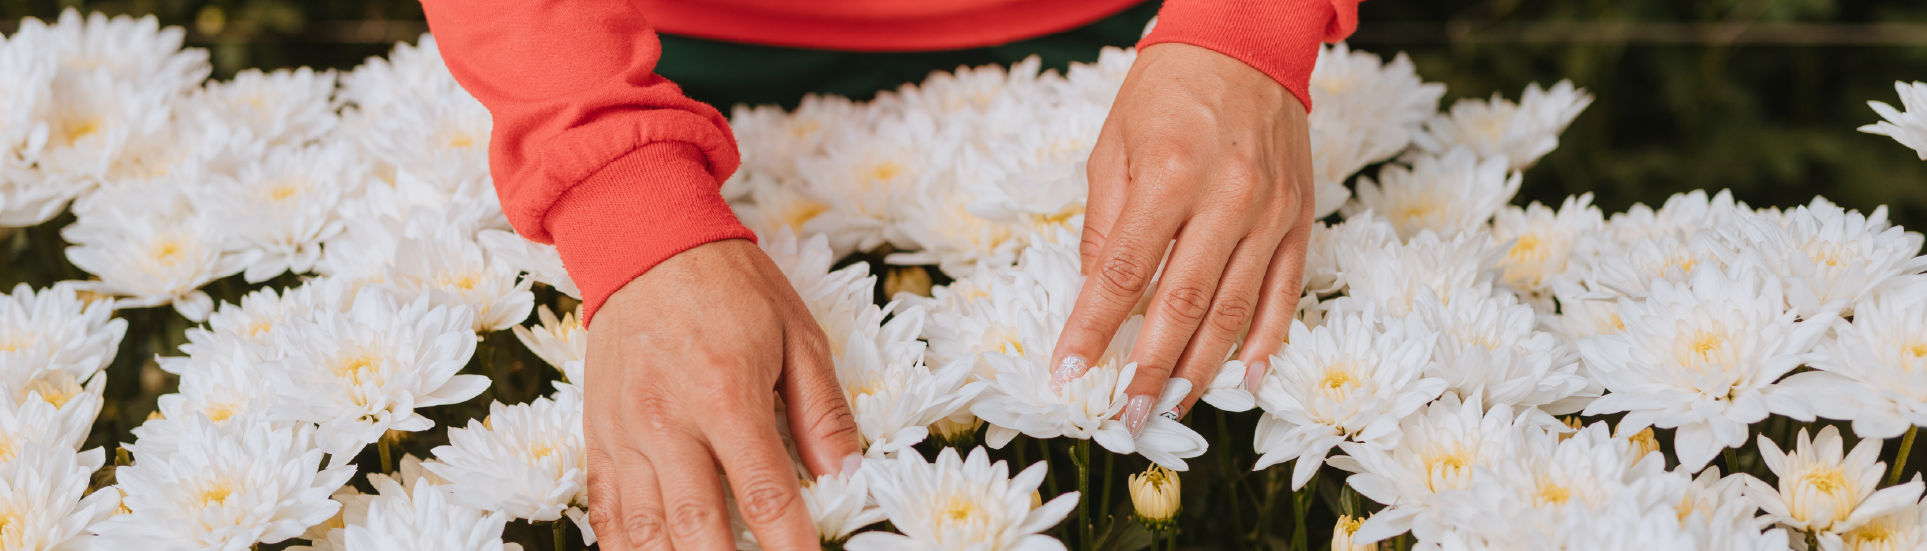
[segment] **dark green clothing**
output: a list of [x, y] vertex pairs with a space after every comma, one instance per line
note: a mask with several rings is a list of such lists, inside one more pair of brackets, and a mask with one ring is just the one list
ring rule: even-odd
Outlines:
[[1001, 45], [969, 49], [926, 52], [881, 53], [816, 50], [753, 45], [661, 34], [662, 54], [656, 72], [679, 85], [689, 97], [712, 104], [727, 114], [734, 104], [778, 104], [792, 109], [806, 93], [841, 95], [859, 101], [869, 100], [879, 91], [921, 81], [934, 71], [954, 71], [958, 66], [1009, 65], [1032, 55], [1040, 55], [1043, 68], [1063, 72], [1072, 61], [1093, 62], [1103, 46], [1129, 47], [1137, 42], [1147, 22], [1157, 13], [1158, 1], [1149, 1], [1077, 29]]

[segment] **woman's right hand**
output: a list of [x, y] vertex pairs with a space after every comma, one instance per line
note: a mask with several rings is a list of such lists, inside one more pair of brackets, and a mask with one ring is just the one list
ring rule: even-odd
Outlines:
[[818, 550], [818, 536], [800, 493], [797, 475], [774, 422], [775, 396], [782, 395], [792, 431], [806, 467], [816, 474], [852, 472], [861, 462], [856, 426], [836, 377], [824, 334], [778, 267], [752, 242], [734, 238], [700, 245], [663, 261], [613, 294], [594, 317], [584, 378], [590, 521], [604, 550], [640, 550], [729, 551], [735, 548], [718, 472], [725, 472], [741, 514], [762, 547], [772, 551]]

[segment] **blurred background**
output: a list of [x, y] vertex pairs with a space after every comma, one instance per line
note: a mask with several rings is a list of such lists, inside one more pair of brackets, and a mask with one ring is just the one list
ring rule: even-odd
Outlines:
[[[1501, 92], [1515, 99], [1526, 84], [1570, 78], [1598, 98], [1566, 133], [1560, 148], [1527, 173], [1519, 202], [1556, 202], [1567, 195], [1588, 192], [1610, 213], [1640, 201], [1655, 203], [1677, 190], [1728, 189], [1753, 206], [1791, 206], [1822, 194], [1847, 207], [1868, 210], [1884, 203], [1897, 224], [1927, 226], [1927, 163], [1888, 138], [1858, 133], [1854, 128], [1877, 120], [1866, 100], [1897, 102], [1892, 82], [1927, 80], [1927, 2], [1908, 0], [1374, 0], [1363, 2], [1354, 47], [1389, 55], [1403, 50], [1412, 57], [1424, 78], [1449, 85], [1446, 101]], [[10, 31], [21, 17], [53, 18], [68, 7], [111, 14], [155, 14], [163, 24], [188, 28], [190, 46], [210, 49], [217, 79], [247, 68], [309, 67], [347, 69], [427, 30], [417, 0], [0, 0], [0, 32]], [[1060, 67], [1078, 54], [1046, 60]]]

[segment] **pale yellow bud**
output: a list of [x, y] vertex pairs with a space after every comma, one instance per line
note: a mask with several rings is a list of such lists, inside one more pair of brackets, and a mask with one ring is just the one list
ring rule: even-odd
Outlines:
[[930, 296], [932, 285], [931, 277], [924, 267], [918, 266], [908, 266], [904, 267], [893, 267], [886, 273], [884, 283], [886, 297], [893, 297], [900, 293], [908, 293], [923, 296]]
[[982, 420], [965, 412], [961, 412], [968, 418], [962, 421], [952, 418], [939, 419], [928, 427], [931, 433], [942, 443], [948, 446], [962, 448], [974, 443], [976, 432], [983, 424]]
[[1331, 547], [1332, 551], [1378, 551], [1379, 547], [1377, 542], [1362, 544], [1356, 544], [1353, 540], [1354, 535], [1362, 525], [1365, 519], [1346, 515], [1340, 517], [1333, 531], [1333, 537]]
[[1638, 432], [1627, 437], [1630, 444], [1629, 452], [1635, 461], [1661, 449], [1651, 426]]
[[1131, 475], [1128, 481], [1132, 500], [1139, 520], [1155, 530], [1168, 528], [1179, 512], [1181, 501], [1181, 484], [1177, 473], [1160, 466], [1155, 465], [1140, 475]]

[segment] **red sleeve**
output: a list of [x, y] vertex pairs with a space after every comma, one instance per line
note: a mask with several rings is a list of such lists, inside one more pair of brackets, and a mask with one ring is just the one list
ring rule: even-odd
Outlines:
[[504, 212], [519, 234], [539, 242], [554, 243], [584, 297], [584, 323], [611, 294], [658, 263], [696, 245], [729, 238], [755, 239], [735, 218], [719, 194], [719, 185], [739, 166], [739, 153], [726, 120], [714, 107], [686, 98], [676, 85], [653, 73], [661, 52], [657, 37], [641, 12], [626, 0], [423, 0], [426, 16], [451, 73], [493, 116], [489, 164]]
[[1339, 41], [1350, 35], [1357, 26], [1357, 0], [1167, 0], [1161, 8], [1154, 30], [1138, 44], [1140, 48], [1160, 43], [1175, 42], [1204, 47], [1235, 58], [1267, 74], [1287, 89], [1309, 110], [1312, 106], [1307, 83], [1316, 61], [1318, 43]]

